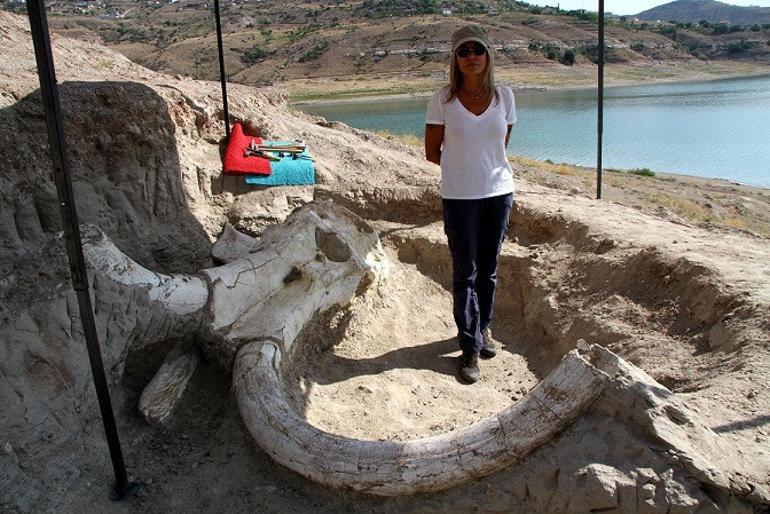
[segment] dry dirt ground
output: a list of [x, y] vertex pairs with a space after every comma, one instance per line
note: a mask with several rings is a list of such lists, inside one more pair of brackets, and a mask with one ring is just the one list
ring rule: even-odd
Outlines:
[[172, 78], [148, 71], [97, 45], [54, 37], [56, 59], [81, 219], [98, 224], [131, 258], [156, 271], [192, 273], [211, 264], [210, 247], [226, 221], [254, 236], [312, 198], [332, 199], [359, 214], [378, 231], [392, 263], [392, 277], [348, 306], [319, 317], [303, 333], [284, 384], [297, 411], [313, 424], [330, 432], [365, 439], [406, 439], [450, 431], [484, 418], [524, 396], [581, 339], [606, 346], [639, 367], [675, 393], [729, 451], [719, 457], [719, 465], [729, 467], [747, 490], [726, 493], [703, 485], [678, 462], [677, 452], [618, 422], [618, 413], [592, 409], [551, 441], [504, 470], [448, 491], [386, 499], [322, 487], [274, 463], [251, 439], [240, 418], [231, 391], [231, 371], [204, 359], [173, 419], [165, 426], [148, 426], [136, 411], [137, 399], [175, 340], [153, 346], [121, 339], [123, 313], [113, 311], [96, 290], [96, 314], [129, 472], [145, 485], [121, 503], [108, 500], [111, 475], [62, 246], [53, 239], [59, 226], [30, 37], [24, 19], [0, 12], [3, 46], [0, 56], [0, 249], [0, 356], [0, 510], [4, 512], [242, 512], [613, 512], [767, 512], [770, 486], [770, 248], [767, 237], [745, 230], [696, 224], [608, 200], [596, 201], [577, 186], [552, 188], [528, 180], [519, 163], [517, 202], [501, 257], [500, 282], [493, 332], [502, 347], [501, 356], [482, 363], [482, 381], [470, 387], [458, 383], [448, 287], [449, 258], [441, 227], [435, 168], [408, 145], [287, 110], [282, 92], [233, 86], [231, 112], [272, 138], [304, 138], [316, 157], [318, 186], [251, 191], [234, 178], [220, 178], [221, 113], [217, 84]]

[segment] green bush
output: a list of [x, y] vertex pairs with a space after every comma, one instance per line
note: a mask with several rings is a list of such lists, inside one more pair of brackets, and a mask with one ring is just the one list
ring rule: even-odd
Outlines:
[[312, 48], [301, 55], [298, 60], [301, 64], [302, 63], [313, 61], [318, 59], [329, 46], [328, 42], [324, 41], [316, 45]]
[[712, 27], [712, 34], [717, 35], [727, 33], [729, 32], [729, 25], [726, 23], [718, 23]]
[[571, 66], [575, 63], [576, 57], [575, 51], [572, 49], [567, 49], [564, 53], [561, 59], [561, 63], [566, 65]]
[[560, 56], [558, 49], [554, 48], [547, 48], [545, 52], [545, 57], [550, 60], [554, 61], [559, 60]]
[[738, 42], [733, 42], [729, 43], [727, 51], [731, 55], [740, 53], [744, 52], [753, 46], [752, 43], [746, 41], [742, 39]]
[[556, 61], [561, 61], [561, 53], [559, 47], [550, 43], [543, 44], [542, 42], [538, 41], [533, 41], [528, 44], [528, 50], [534, 52], [540, 53], [548, 59]]
[[365, 0], [362, 4], [354, 10], [369, 18], [379, 18], [397, 16], [408, 16], [430, 14], [435, 14], [439, 13], [439, 7], [436, 0]]
[[581, 20], [592, 22], [598, 22], [598, 13], [594, 12], [587, 11], [583, 9], [573, 10], [567, 11], [567, 15], [575, 17]]
[[635, 168], [628, 170], [629, 175], [630, 174], [642, 176], [653, 177], [656, 175], [655, 172], [647, 168]]
[[676, 25], [670, 25], [666, 26], [660, 26], [657, 31], [661, 34], [666, 35], [672, 38], [672, 39], [676, 39], [677, 29]]
[[244, 50], [240, 57], [241, 62], [247, 66], [251, 66], [268, 56], [268, 52], [255, 45], [251, 47]]
[[464, 0], [460, 2], [454, 2], [454, 12], [458, 14], [483, 14], [487, 12], [487, 6], [483, 2], [476, 0]]

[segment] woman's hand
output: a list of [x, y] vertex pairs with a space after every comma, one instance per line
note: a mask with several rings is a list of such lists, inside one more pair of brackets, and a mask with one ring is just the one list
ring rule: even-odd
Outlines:
[[440, 165], [441, 149], [444, 137], [444, 126], [440, 125], [426, 124], [425, 135], [425, 151], [426, 159], [431, 162]]

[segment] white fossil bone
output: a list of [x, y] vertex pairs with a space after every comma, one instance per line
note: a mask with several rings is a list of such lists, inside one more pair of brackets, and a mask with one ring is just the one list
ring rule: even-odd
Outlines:
[[99, 229], [91, 225], [87, 225], [82, 228], [84, 257], [92, 269], [114, 283], [126, 286], [146, 287], [148, 298], [162, 310], [178, 315], [190, 315], [202, 309], [206, 304], [208, 297], [208, 289], [202, 278], [184, 275], [167, 275], [151, 271], [141, 266], [126, 255]]
[[385, 496], [441, 490], [493, 472], [523, 457], [551, 439], [577, 417], [602, 390], [607, 377], [583, 359], [577, 351], [570, 352], [556, 369], [522, 399], [498, 414], [458, 431], [410, 441], [369, 441], [353, 439], [327, 433], [309, 424], [293, 410], [284, 397], [280, 377], [281, 350], [271, 342], [259, 341], [244, 346], [239, 350], [233, 375], [234, 388], [240, 412], [246, 426], [256, 441], [274, 460], [311, 479], [332, 486], [349, 488]]
[[168, 354], [160, 368], [141, 394], [138, 406], [139, 410], [148, 422], [162, 424], [170, 418], [180, 402], [183, 394], [199, 362], [199, 352], [191, 341], [177, 343], [172, 351]]

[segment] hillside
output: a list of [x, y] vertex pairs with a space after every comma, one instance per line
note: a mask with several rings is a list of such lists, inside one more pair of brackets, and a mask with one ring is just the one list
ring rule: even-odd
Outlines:
[[[245, 84], [282, 84], [292, 90], [298, 80], [322, 78], [334, 81], [371, 80], [361, 88], [378, 90], [376, 84], [393, 77], [411, 92], [433, 89], [445, 77], [450, 35], [459, 26], [471, 22], [487, 26], [503, 78], [526, 77], [526, 70], [545, 73], [557, 83], [566, 84], [592, 74], [597, 55], [595, 13], [530, 6], [522, 2], [499, 1], [487, 2], [407, 2], [391, 0], [304, 2], [283, 2], [276, 0], [245, 0], [222, 3], [226, 70], [231, 80]], [[49, 20], [53, 31], [88, 40], [99, 40], [138, 63], [157, 71], [210, 80], [219, 78], [212, 10], [193, 0], [140, 3], [127, 0], [102, 0], [85, 4], [62, 2], [53, 5]], [[714, 69], [744, 63], [762, 65], [770, 63], [770, 25], [754, 30], [748, 27], [723, 31], [708, 27], [651, 23], [610, 17], [606, 31], [607, 61], [621, 76], [655, 78], [654, 65], [670, 66], [663, 74], [684, 73], [680, 65], [714, 64]], [[521, 85], [545, 85], [534, 77]], [[6, 9], [18, 5], [5, 0]], [[641, 66], [647, 67], [643, 74], [635, 71]], [[608, 78], [615, 78], [610, 68]]]
[[657, 20], [696, 24], [704, 21], [711, 24], [745, 25], [750, 26], [766, 24], [770, 24], [770, 8], [752, 6], [746, 7], [732, 5], [714, 0], [678, 0], [643, 11], [635, 16], [640, 19], [653, 21]]

